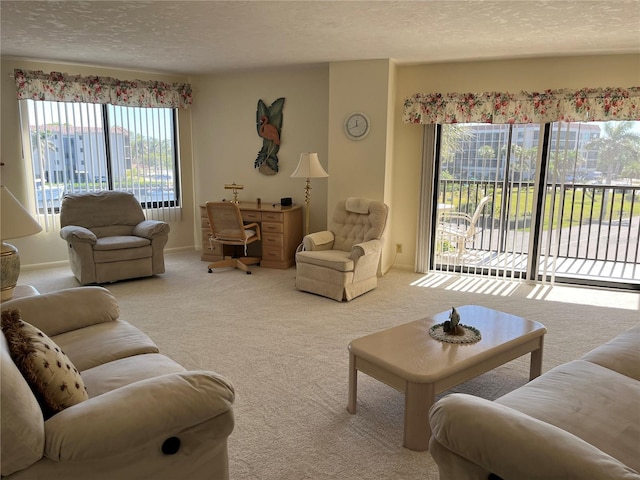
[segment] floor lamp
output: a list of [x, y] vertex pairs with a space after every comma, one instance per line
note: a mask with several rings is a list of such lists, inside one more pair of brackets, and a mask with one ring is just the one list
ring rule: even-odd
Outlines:
[[299, 177], [306, 178], [305, 195], [306, 214], [305, 219], [305, 235], [309, 234], [310, 202], [310, 192], [311, 188], [310, 183], [310, 178], [316, 178], [327, 177], [329, 176], [320, 163], [319, 158], [317, 153], [302, 153], [297, 167], [290, 177]]
[[1, 200], [0, 237], [2, 240], [0, 261], [1, 273], [1, 301], [10, 300], [13, 296], [20, 272], [20, 261], [17, 248], [14, 246], [5, 242], [4, 239], [11, 239], [23, 237], [35, 234], [41, 231], [42, 228], [5, 186], [1, 185]]

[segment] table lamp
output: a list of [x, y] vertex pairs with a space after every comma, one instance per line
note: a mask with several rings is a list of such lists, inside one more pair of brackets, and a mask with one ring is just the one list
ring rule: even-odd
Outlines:
[[318, 153], [302, 153], [297, 167], [290, 177], [301, 177], [306, 178], [305, 195], [306, 214], [305, 215], [305, 235], [309, 234], [310, 197], [310, 192], [311, 188], [310, 183], [310, 178], [314, 178], [329, 177], [328, 173], [323, 168], [319, 161]]
[[20, 271], [20, 261], [17, 248], [14, 246], [5, 242], [4, 239], [11, 239], [23, 237], [35, 234], [41, 231], [42, 227], [36, 221], [4, 185], [0, 185], [1, 190], [0, 205], [1, 209], [0, 228], [0, 237], [2, 241], [0, 262], [1, 272], [1, 301], [10, 300], [13, 296], [14, 290], [17, 284]]
[[225, 184], [224, 188], [232, 190], [234, 197], [234, 199], [230, 202], [233, 203], [237, 204], [239, 203], [238, 198], [238, 190], [240, 190], [244, 189], [244, 185], [235, 184], [235, 182], [232, 184]]

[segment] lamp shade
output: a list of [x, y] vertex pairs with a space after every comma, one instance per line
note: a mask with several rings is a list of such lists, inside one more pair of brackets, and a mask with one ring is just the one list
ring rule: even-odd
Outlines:
[[41, 231], [42, 227], [38, 223], [25, 209], [9, 190], [4, 185], [0, 185], [1, 190], [0, 205], [1, 209], [0, 228], [0, 238], [3, 240], [23, 237], [35, 234]]
[[316, 178], [329, 176], [320, 163], [319, 158], [317, 153], [310, 153], [302, 153], [300, 157], [299, 163], [296, 169], [291, 175], [291, 177]]

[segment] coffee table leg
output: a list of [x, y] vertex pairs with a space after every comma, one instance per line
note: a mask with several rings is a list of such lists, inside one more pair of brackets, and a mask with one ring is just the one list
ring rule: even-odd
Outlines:
[[434, 403], [435, 395], [434, 384], [419, 384], [408, 382], [405, 394], [405, 406], [404, 439], [403, 446], [411, 450], [418, 451], [424, 451], [428, 450], [428, 446], [431, 435], [431, 431], [429, 423], [428, 414], [429, 410]]
[[531, 352], [530, 375], [530, 380], [536, 378], [541, 375], [542, 367], [543, 346], [544, 340], [544, 336], [540, 336], [540, 348]]
[[355, 356], [354, 354], [350, 352], [349, 357], [349, 377], [348, 402], [347, 409], [349, 413], [354, 414], [356, 413], [357, 393], [357, 374]]

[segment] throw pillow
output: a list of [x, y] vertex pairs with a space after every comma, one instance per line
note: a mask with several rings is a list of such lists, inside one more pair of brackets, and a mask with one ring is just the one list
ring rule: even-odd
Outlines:
[[80, 374], [66, 355], [49, 337], [37, 328], [22, 320], [18, 309], [2, 310], [1, 326], [8, 344], [11, 357], [30, 386], [42, 408], [45, 419], [66, 408], [88, 399], [88, 395]]

